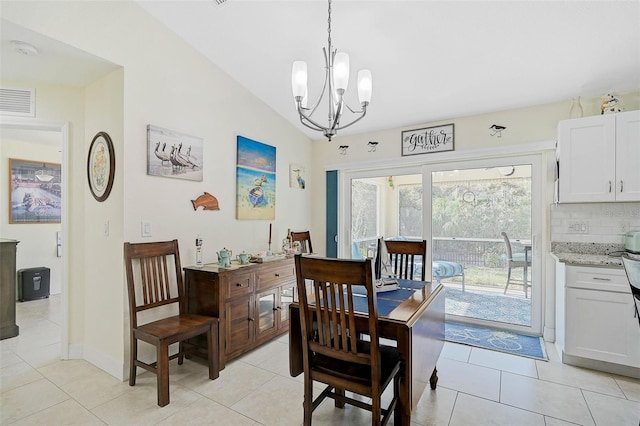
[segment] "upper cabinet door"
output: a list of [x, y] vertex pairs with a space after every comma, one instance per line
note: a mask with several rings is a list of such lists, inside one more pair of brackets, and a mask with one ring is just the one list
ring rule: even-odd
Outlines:
[[562, 121], [559, 124], [559, 138], [558, 142], [559, 158], [559, 202], [592, 202], [615, 201], [615, 115], [602, 115]]
[[616, 114], [616, 201], [636, 201], [640, 200], [640, 110]]

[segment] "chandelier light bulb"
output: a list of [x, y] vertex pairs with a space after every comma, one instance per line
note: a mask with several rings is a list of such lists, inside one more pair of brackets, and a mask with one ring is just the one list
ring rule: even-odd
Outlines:
[[349, 75], [349, 55], [343, 52], [337, 52], [334, 59], [333, 70], [333, 75], [334, 85], [337, 91], [346, 91], [348, 87]]
[[371, 71], [366, 69], [358, 71], [358, 97], [361, 104], [367, 105], [370, 103], [372, 94], [372, 80]]
[[301, 97], [305, 97], [307, 89], [307, 66], [306, 62], [302, 61], [294, 61], [292, 68], [292, 89], [294, 98]]

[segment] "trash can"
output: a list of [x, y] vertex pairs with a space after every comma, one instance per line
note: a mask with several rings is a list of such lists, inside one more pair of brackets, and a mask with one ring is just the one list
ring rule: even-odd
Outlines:
[[18, 300], [22, 302], [32, 300], [48, 298], [50, 294], [50, 269], [46, 267], [39, 267], [35, 268], [20, 269], [17, 273], [18, 275]]

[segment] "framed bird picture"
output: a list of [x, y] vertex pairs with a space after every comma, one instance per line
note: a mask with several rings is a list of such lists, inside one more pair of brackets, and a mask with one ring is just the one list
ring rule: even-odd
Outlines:
[[289, 185], [291, 188], [300, 189], [304, 190], [306, 186], [306, 173], [305, 168], [299, 164], [295, 164], [291, 163], [289, 167]]
[[203, 139], [152, 125], [147, 125], [147, 175], [160, 176], [196, 181], [203, 181]]
[[401, 142], [402, 156], [406, 156], [454, 150], [454, 124], [452, 124], [402, 131], [401, 136]]

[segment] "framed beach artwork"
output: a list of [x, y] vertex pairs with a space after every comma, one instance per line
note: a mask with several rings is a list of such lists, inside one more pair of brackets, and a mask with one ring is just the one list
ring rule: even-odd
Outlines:
[[270, 220], [275, 219], [276, 188], [276, 148], [238, 135], [237, 139], [236, 198], [236, 219], [245, 219]]
[[289, 187], [297, 189], [305, 189], [306, 185], [306, 172], [304, 167], [299, 164], [295, 164], [291, 163], [289, 167]]
[[196, 181], [203, 181], [203, 139], [152, 125], [147, 125], [147, 175], [160, 176]]
[[10, 213], [9, 222], [13, 224], [40, 223], [61, 223], [62, 181], [61, 166], [60, 164], [17, 159], [9, 159], [9, 167], [11, 172], [9, 193], [10, 199]]

